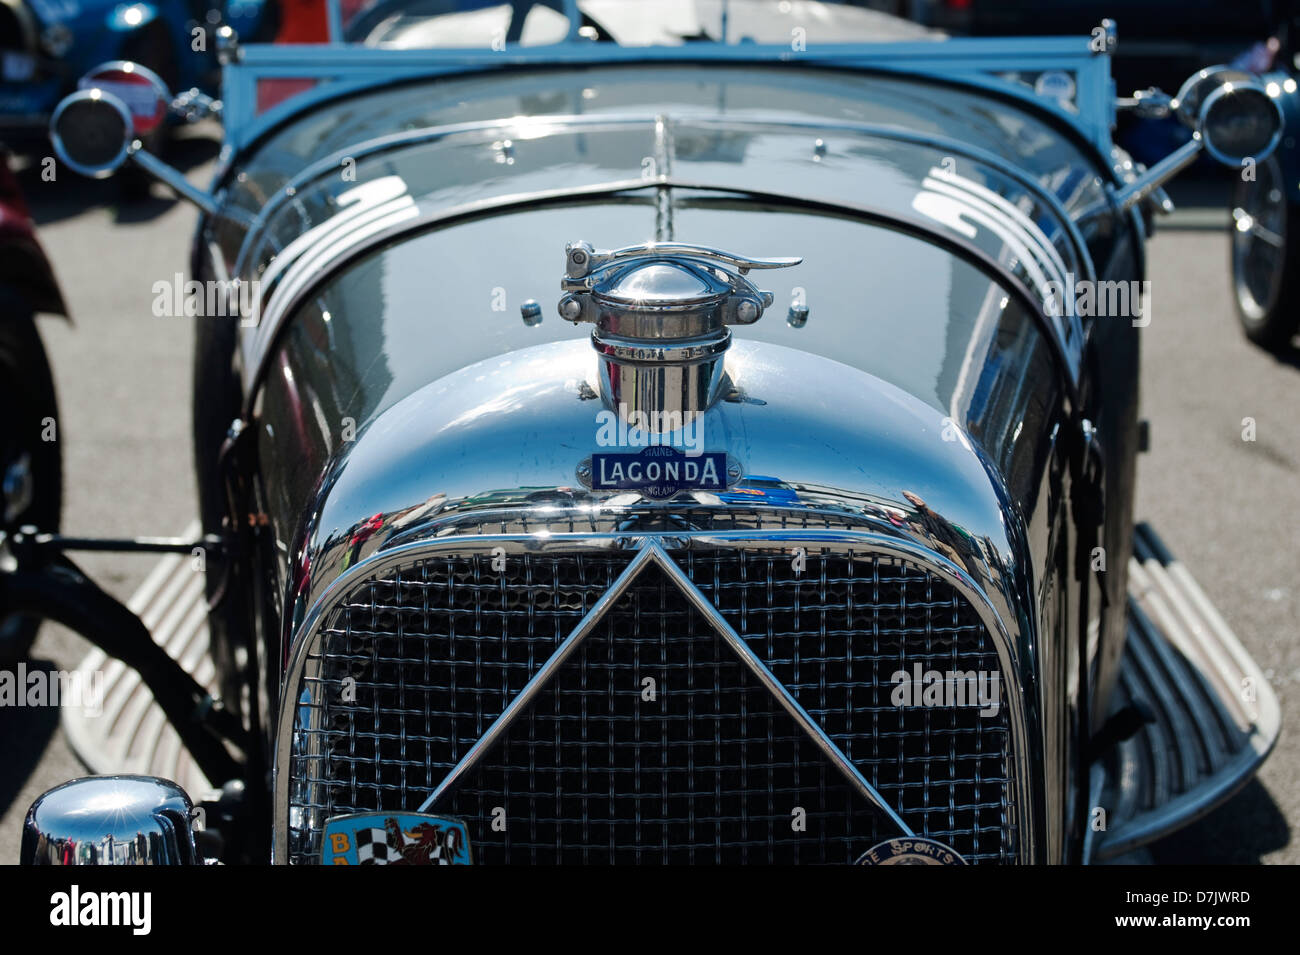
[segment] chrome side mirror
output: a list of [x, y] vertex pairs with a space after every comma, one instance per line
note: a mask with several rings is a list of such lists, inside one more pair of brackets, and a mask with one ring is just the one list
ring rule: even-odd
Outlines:
[[1203, 149], [1215, 160], [1225, 165], [1236, 167], [1247, 161], [1261, 162], [1270, 156], [1280, 140], [1283, 128], [1283, 116], [1280, 106], [1253, 74], [1220, 66], [1200, 70], [1185, 82], [1175, 97], [1169, 98], [1150, 90], [1126, 103], [1146, 115], [1173, 115], [1193, 130], [1193, 138], [1115, 193], [1115, 199], [1124, 210], [1145, 199], [1193, 162]]
[[156, 74], [144, 67], [125, 61], [110, 61], [91, 70], [79, 81], [77, 90], [59, 103], [50, 120], [50, 135], [57, 157], [75, 171], [93, 178], [105, 178], [120, 168], [140, 145], [139, 139], [145, 137], [165, 121], [171, 98], [166, 86]]
[[60, 102], [53, 113], [50, 124], [50, 136], [56, 154], [60, 161], [84, 176], [99, 179], [112, 175], [128, 158], [132, 150], [133, 140], [131, 116], [125, 104], [114, 94], [96, 88], [74, 92]]
[[20, 853], [21, 865], [190, 865], [203, 863], [195, 846], [192, 824], [193, 804], [178, 785], [156, 777], [121, 775], [84, 778], [70, 781], [43, 794], [31, 806], [24, 821]]
[[219, 103], [193, 90], [174, 101], [164, 82], [149, 69], [128, 61], [111, 61], [94, 68], [79, 81], [79, 89], [59, 102], [51, 117], [49, 131], [56, 157], [76, 172], [94, 178], [107, 178], [131, 160], [179, 194], [209, 213], [216, 210], [210, 195], [189, 183], [183, 175], [144, 149], [141, 141], [166, 121], [174, 107], [186, 116], [196, 116], [219, 110]]

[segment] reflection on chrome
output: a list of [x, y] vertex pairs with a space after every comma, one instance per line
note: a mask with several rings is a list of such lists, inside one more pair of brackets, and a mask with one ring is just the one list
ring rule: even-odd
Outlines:
[[42, 795], [30, 808], [22, 828], [21, 863], [36, 865], [188, 865], [200, 862], [195, 846], [192, 827], [192, 804], [183, 790], [173, 783], [153, 777], [120, 775], [87, 778], [70, 781]]

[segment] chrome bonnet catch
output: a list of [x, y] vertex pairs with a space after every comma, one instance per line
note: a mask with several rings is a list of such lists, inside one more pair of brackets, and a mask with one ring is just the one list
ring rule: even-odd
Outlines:
[[600, 387], [605, 403], [625, 417], [639, 413], [651, 420], [682, 422], [703, 412], [722, 396], [725, 367], [723, 357], [732, 340], [729, 326], [754, 324], [773, 301], [773, 293], [757, 289], [745, 276], [750, 270], [787, 268], [801, 263], [801, 258], [750, 259], [709, 248], [679, 243], [651, 243], [610, 251], [598, 251], [584, 241], [566, 245], [566, 269], [558, 311], [567, 322], [593, 324], [592, 344], [600, 356]]

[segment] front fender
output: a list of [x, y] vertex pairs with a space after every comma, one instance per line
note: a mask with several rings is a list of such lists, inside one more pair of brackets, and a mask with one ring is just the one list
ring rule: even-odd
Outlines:
[[[28, 241], [9, 239], [0, 232], [0, 285], [5, 285], [19, 289], [31, 304], [33, 311], [67, 316], [68, 312], [49, 262], [40, 246], [34, 239]], [[0, 314], [0, 321], [7, 316]]]
[[49, 261], [38, 241], [24, 201], [6, 161], [0, 160], [0, 284], [11, 286], [21, 291], [31, 304], [34, 311], [67, 315], [67, 310]]

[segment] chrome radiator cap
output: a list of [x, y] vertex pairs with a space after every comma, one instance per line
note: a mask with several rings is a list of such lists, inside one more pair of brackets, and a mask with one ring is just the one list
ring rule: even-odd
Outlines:
[[720, 396], [724, 374], [723, 355], [732, 340], [728, 326], [754, 324], [773, 301], [773, 293], [759, 290], [744, 276], [752, 269], [787, 268], [801, 263], [801, 258], [751, 259], [700, 246], [677, 243], [651, 243], [610, 251], [599, 251], [582, 241], [566, 245], [566, 270], [559, 307], [561, 317], [573, 323], [593, 323], [592, 344], [601, 357], [600, 386], [607, 405], [625, 416], [640, 413], [683, 421], [706, 410]]
[[20, 855], [22, 865], [199, 865], [191, 822], [193, 806], [185, 792], [173, 782], [152, 776], [115, 775], [75, 779], [46, 792], [31, 805], [24, 822]]

